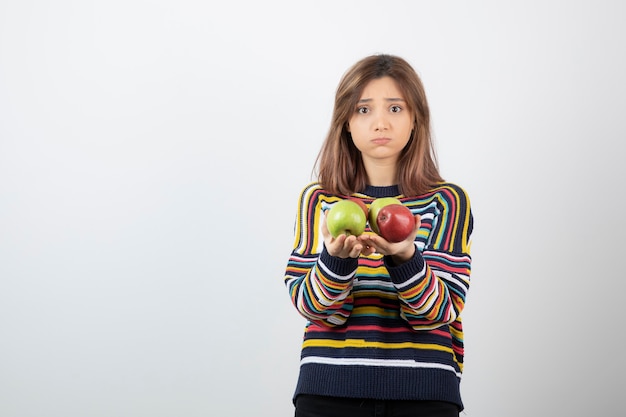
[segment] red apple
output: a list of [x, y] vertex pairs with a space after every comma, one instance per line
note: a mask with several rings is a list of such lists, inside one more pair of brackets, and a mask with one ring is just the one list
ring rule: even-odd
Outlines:
[[377, 225], [379, 230], [379, 234], [388, 241], [393, 243], [402, 241], [406, 239], [414, 232], [416, 224], [415, 218], [411, 211], [406, 206], [399, 204], [388, 204], [379, 210], [377, 218]]
[[380, 234], [377, 223], [377, 218], [380, 210], [384, 207], [391, 204], [398, 205], [402, 205], [402, 202], [398, 199], [394, 197], [384, 197], [375, 199], [370, 205], [368, 219], [371, 230], [376, 234]]

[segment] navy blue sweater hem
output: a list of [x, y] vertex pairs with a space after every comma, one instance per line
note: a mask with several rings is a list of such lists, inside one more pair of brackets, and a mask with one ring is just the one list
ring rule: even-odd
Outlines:
[[365, 398], [379, 400], [425, 400], [446, 401], [456, 404], [460, 412], [464, 408], [460, 394], [460, 379], [455, 373], [441, 369], [390, 367], [360, 366], [341, 366], [318, 364], [303, 364], [300, 369], [300, 373], [293, 400], [300, 394], [306, 394], [350, 398]]

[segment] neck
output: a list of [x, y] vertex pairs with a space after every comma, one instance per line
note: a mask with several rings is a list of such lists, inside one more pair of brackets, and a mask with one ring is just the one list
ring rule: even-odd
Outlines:
[[389, 186], [397, 184], [396, 172], [397, 168], [395, 162], [391, 163], [384, 161], [364, 161], [364, 163], [368, 179], [368, 183], [373, 186]]

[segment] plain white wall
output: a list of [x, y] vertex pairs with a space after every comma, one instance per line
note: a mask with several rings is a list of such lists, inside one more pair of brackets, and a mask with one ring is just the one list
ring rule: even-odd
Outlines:
[[281, 279], [291, 247], [297, 192], [308, 182], [316, 153], [328, 128], [335, 86], [350, 64], [370, 53], [389, 52], [408, 58], [422, 77], [429, 97], [442, 173], [468, 190], [475, 214], [473, 282], [466, 305], [466, 370], [462, 385], [467, 417], [613, 415], [621, 408], [624, 376], [622, 312], [624, 282], [624, 156], [626, 92], [626, 32], [623, 25], [626, 6], [616, 1], [431, 2], [419, 1], [280, 1], [211, 3], [198, 1], [0, 1], [0, 414], [4, 417], [291, 416], [303, 322], [291, 305]]

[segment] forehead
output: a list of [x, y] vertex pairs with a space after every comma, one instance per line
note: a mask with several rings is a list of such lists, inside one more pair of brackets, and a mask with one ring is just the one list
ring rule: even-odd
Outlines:
[[392, 78], [386, 75], [385, 77], [374, 79], [367, 83], [364, 88], [361, 95], [361, 99], [369, 99], [380, 98], [387, 99], [391, 98], [400, 99], [404, 99], [404, 95], [399, 87], [398, 83]]

